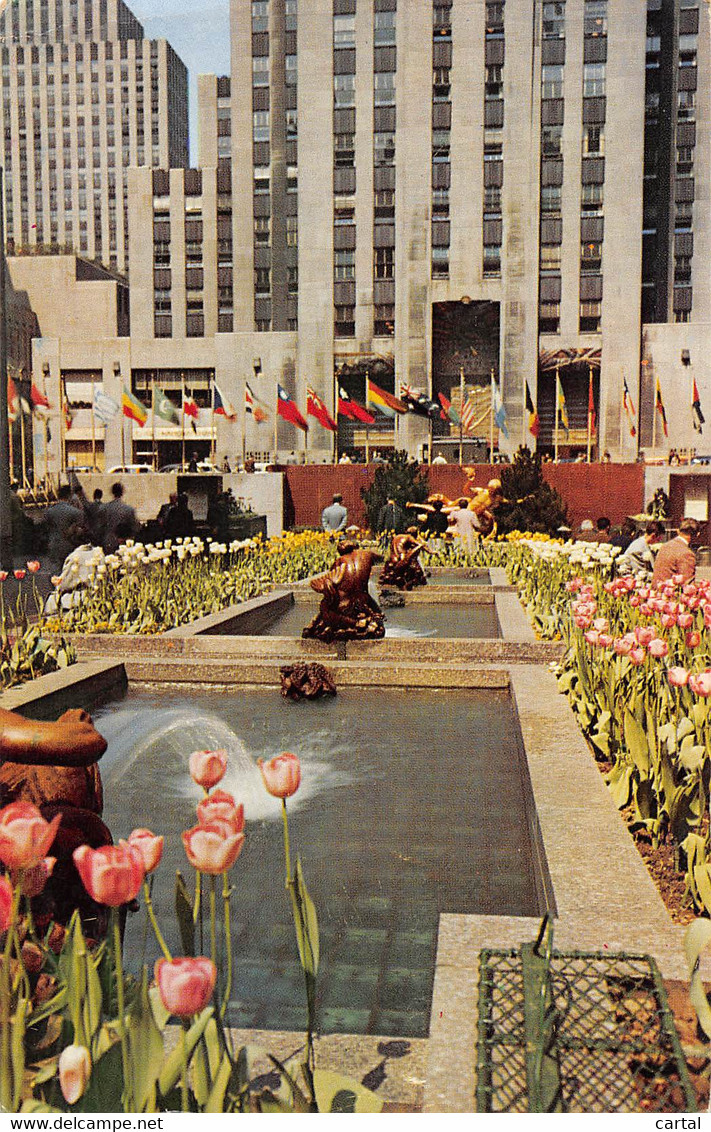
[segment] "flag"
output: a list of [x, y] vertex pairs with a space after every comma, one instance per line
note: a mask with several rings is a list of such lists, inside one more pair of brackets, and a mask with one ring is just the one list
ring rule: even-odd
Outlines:
[[31, 415], [32, 411], [31, 407], [29, 403], [24, 397], [20, 396], [20, 405], [22, 413], [27, 416]]
[[400, 397], [410, 410], [416, 414], [431, 419], [441, 417], [441, 410], [439, 405], [426, 396], [424, 392], [420, 390], [414, 390], [408, 384], [401, 383], [400, 388]]
[[339, 387], [338, 407], [337, 412], [349, 419], [356, 420], [366, 424], [371, 424], [375, 423], [375, 417], [356, 401], [350, 398], [346, 391], [341, 387]]
[[540, 430], [540, 419], [529, 388], [528, 382], [526, 382], [526, 410], [528, 414], [528, 430], [535, 439], [539, 438]]
[[101, 388], [96, 388], [94, 395], [94, 413], [99, 420], [106, 424], [110, 423], [119, 412], [119, 405], [114, 399], [104, 393]]
[[308, 431], [308, 424], [300, 412], [296, 404], [289, 396], [279, 383], [276, 388], [278, 393], [277, 402], [277, 412], [279, 416], [301, 429], [305, 432]]
[[702, 433], [705, 420], [701, 409], [700, 398], [695, 378], [693, 378], [692, 411], [693, 426], [696, 432]]
[[51, 408], [50, 403], [45, 395], [38, 390], [37, 386], [33, 382], [31, 385], [30, 400], [33, 407], [38, 407]]
[[634, 438], [637, 433], [635, 421], [636, 415], [627, 383], [626, 378], [623, 378], [623, 407], [628, 419], [630, 436]]
[[12, 377], [8, 372], [7, 381], [7, 398], [8, 420], [12, 423], [18, 419], [20, 412], [20, 405], [19, 398], [16, 386]]
[[588, 408], [588, 417], [589, 429], [591, 436], [595, 434], [596, 430], [597, 422], [595, 407], [592, 367], [589, 372]]
[[123, 415], [136, 422], [142, 428], [145, 424], [148, 416], [148, 412], [145, 406], [128, 390], [124, 386], [122, 398], [122, 405]]
[[374, 406], [379, 412], [388, 417], [393, 418], [396, 413], [407, 413], [407, 405], [400, 399], [382, 389], [374, 383], [368, 377], [367, 382], [367, 404]]
[[559, 373], [556, 374], [557, 395], [557, 402], [556, 425], [560, 422], [565, 430], [569, 432], [569, 425], [566, 402]]
[[442, 407], [441, 418], [445, 420], [449, 419], [451, 423], [457, 426], [461, 425], [461, 418], [451, 403], [444, 394], [438, 392], [438, 398]]
[[501, 395], [500, 387], [492, 376], [492, 410], [496, 426], [503, 434], [506, 439], [509, 435], [507, 424], [506, 411]]
[[245, 411], [247, 415], [252, 415], [258, 424], [268, 419], [268, 413], [256, 403], [257, 400], [248, 383], [245, 383]]
[[474, 393], [470, 393], [466, 400], [462, 409], [461, 420], [464, 431], [471, 432], [476, 424], [475, 415], [476, 417], [476, 401]]
[[178, 409], [167, 396], [161, 388], [154, 388], [153, 397], [153, 410], [154, 416], [170, 423], [180, 423], [180, 413]]
[[183, 395], [183, 413], [187, 416], [197, 421], [199, 410], [195, 400], [191, 397]]
[[315, 417], [324, 429], [336, 432], [338, 426], [329, 413], [326, 406], [311, 387], [307, 386], [307, 415], [311, 415]]
[[659, 379], [657, 376], [656, 383], [656, 409], [659, 413], [662, 421], [664, 436], [668, 438], [668, 425], [664, 405], [663, 403]]
[[232, 405], [222, 393], [216, 383], [214, 383], [212, 394], [212, 408], [214, 415], [220, 415], [231, 421], [236, 420], [237, 416], [236, 411]]

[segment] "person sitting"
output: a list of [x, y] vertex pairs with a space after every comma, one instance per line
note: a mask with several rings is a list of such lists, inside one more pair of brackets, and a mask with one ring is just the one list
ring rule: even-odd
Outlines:
[[610, 539], [610, 544], [618, 548], [624, 553], [635, 538], [636, 538], [637, 530], [634, 520], [627, 518], [617, 530], [612, 535]]
[[162, 533], [165, 531], [166, 523], [169, 515], [177, 504], [178, 500], [178, 492], [171, 492], [169, 496], [168, 502], [162, 504], [156, 517], [156, 523]]
[[652, 575], [652, 585], [657, 586], [679, 574], [685, 583], [694, 580], [696, 569], [696, 556], [692, 545], [698, 541], [700, 531], [699, 524], [693, 518], [684, 518], [680, 524], [677, 536], [661, 546], [657, 554]]
[[654, 554], [650, 547], [659, 543], [664, 533], [664, 525], [657, 520], [651, 520], [647, 525], [644, 533], [630, 543], [618, 561], [618, 571], [623, 574], [629, 573], [651, 575], [654, 568]]
[[380, 580], [381, 585], [390, 584], [401, 590], [409, 591], [418, 586], [422, 586], [427, 584], [426, 576], [417, 558], [422, 550], [426, 548], [426, 543], [416, 537], [418, 532], [416, 527], [411, 527], [403, 534], [395, 534], [391, 542], [390, 553], [381, 573]]
[[48, 557], [54, 562], [63, 563], [67, 555], [83, 541], [82, 534], [86, 534], [83, 514], [71, 503], [72, 491], [70, 485], [62, 485], [58, 492], [58, 501], [49, 508], [46, 514], [46, 519], [49, 531], [48, 546]]

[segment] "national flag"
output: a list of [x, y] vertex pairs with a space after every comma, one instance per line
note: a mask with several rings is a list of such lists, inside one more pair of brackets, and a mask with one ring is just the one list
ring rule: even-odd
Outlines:
[[375, 423], [375, 417], [356, 401], [351, 398], [343, 388], [339, 386], [338, 409], [337, 407], [338, 414], [344, 416], [349, 419], [356, 420], [366, 424], [371, 424]]
[[636, 419], [636, 412], [631, 397], [626, 378], [623, 378], [623, 407], [628, 419], [630, 436], [634, 438], [637, 433], [635, 421]]
[[148, 409], [124, 386], [122, 397], [122, 407], [123, 415], [136, 422], [141, 428], [145, 425], [148, 415]]
[[593, 376], [592, 367], [589, 372], [588, 408], [588, 419], [589, 429], [591, 436], [595, 434], [597, 425], [594, 395]]
[[492, 411], [494, 415], [494, 421], [497, 427], [503, 434], [506, 439], [509, 435], [505, 407], [501, 395], [500, 387], [492, 376]]
[[662, 421], [664, 436], [668, 438], [668, 425], [664, 405], [663, 403], [659, 379], [657, 376], [656, 383], [656, 409], [659, 413]]
[[20, 404], [19, 397], [15, 383], [11, 375], [8, 373], [7, 382], [7, 398], [8, 420], [12, 423], [18, 419], [20, 412]]
[[702, 433], [705, 420], [701, 408], [700, 397], [695, 379], [693, 377], [692, 412], [693, 426], [696, 432]]
[[533, 401], [528, 383], [527, 381], [525, 386], [526, 398], [526, 410], [528, 414], [528, 429], [535, 440], [540, 436], [540, 420], [539, 415]]
[[565, 430], [569, 432], [569, 423], [565, 398], [563, 389], [559, 374], [556, 375], [557, 395], [557, 408], [556, 423], [560, 422]]
[[442, 407], [441, 416], [443, 420], [449, 419], [451, 423], [457, 426], [461, 425], [461, 418], [451, 403], [445, 395], [441, 393], [438, 393], [438, 398]]
[[154, 416], [170, 423], [180, 423], [180, 413], [178, 409], [167, 396], [162, 389], [155, 387], [153, 394], [153, 412]]
[[222, 393], [216, 383], [213, 384], [212, 404], [212, 408], [214, 415], [220, 415], [231, 421], [236, 420], [237, 416], [236, 411], [232, 405]]
[[119, 405], [114, 399], [104, 393], [100, 387], [95, 389], [93, 405], [95, 416], [105, 424], [110, 423], [119, 412]]
[[32, 411], [30, 404], [24, 397], [20, 396], [20, 405], [22, 413], [27, 416], [31, 415]]
[[368, 378], [367, 381], [367, 404], [375, 407], [379, 412], [388, 417], [393, 418], [396, 413], [407, 413], [407, 405], [401, 400], [378, 386]]
[[476, 399], [474, 393], [470, 393], [463, 406], [461, 414], [461, 420], [464, 431], [471, 432], [476, 424]]
[[47, 398], [37, 387], [34, 382], [31, 385], [30, 396], [30, 400], [33, 407], [38, 407], [51, 408], [50, 403]]
[[245, 411], [247, 415], [252, 415], [257, 423], [262, 423], [268, 419], [268, 413], [258, 404], [255, 396], [248, 383], [245, 383]]
[[336, 421], [331, 417], [325, 404], [311, 387], [307, 385], [307, 415], [311, 415], [315, 417], [324, 429], [331, 431], [336, 432], [338, 427]]
[[197, 404], [193, 398], [189, 396], [183, 395], [183, 413], [187, 416], [196, 420], [198, 419], [199, 411]]
[[296, 404], [289, 396], [285, 390], [278, 383], [277, 388], [278, 395], [277, 400], [277, 412], [279, 416], [301, 429], [305, 432], [308, 431], [308, 424], [300, 412]]
[[441, 416], [440, 406], [425, 395], [423, 391], [414, 389], [407, 384], [401, 382], [400, 389], [400, 397], [410, 410], [416, 414], [431, 419], [437, 418]]

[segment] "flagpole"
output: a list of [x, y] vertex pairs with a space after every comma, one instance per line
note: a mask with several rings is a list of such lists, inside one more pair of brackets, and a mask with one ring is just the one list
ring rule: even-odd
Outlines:
[[[245, 379], [245, 393], [243, 411], [242, 444], [242, 467], [244, 467], [246, 460], [246, 432], [248, 415], [246, 410], [247, 408], [247, 383]], [[256, 407], [253, 403], [252, 408], [252, 415]]]
[[588, 403], [587, 426], [587, 463], [590, 464], [591, 460], [592, 434], [592, 425], [590, 401], [592, 392], [592, 385], [593, 375], [592, 366], [589, 366], [589, 394]]
[[275, 409], [274, 430], [273, 436], [274, 454], [274, 464], [277, 465], [278, 441], [278, 419], [279, 415], [278, 411], [279, 405], [279, 393], [278, 384], [277, 382], [276, 391], [276, 400]]
[[490, 379], [491, 379], [490, 404], [490, 447], [489, 460], [492, 465], [494, 462], [494, 427], [495, 423], [494, 416], [494, 372], [492, 367]]
[[653, 412], [653, 420], [652, 441], [653, 453], [656, 453], [657, 443], [657, 427], [658, 405], [657, 391], [658, 387], [657, 383], [658, 379], [655, 379], [654, 396], [653, 403], [654, 407]]
[[[365, 429], [366, 433], [365, 446], [365, 463], [367, 467], [369, 463], [369, 425], [366, 421]], [[366, 368], [365, 375], [365, 404], [366, 412], [368, 412], [369, 373]]]
[[211, 392], [211, 421], [210, 458], [212, 463], [215, 464], [216, 446], [215, 419], [215, 392], [214, 377]]
[[333, 435], [334, 442], [333, 457], [333, 461], [334, 465], [338, 463], [339, 454], [338, 437], [339, 411], [339, 396], [338, 377], [334, 369], [333, 379], [334, 417], [337, 427]]
[[463, 464], [463, 418], [462, 416], [464, 408], [464, 391], [465, 387], [464, 376], [464, 368], [460, 366], [460, 410], [459, 433], [459, 463], [461, 467]]
[[181, 371], [181, 457], [181, 470], [184, 470], [185, 466], [185, 387], [184, 375]]
[[91, 396], [91, 430], [92, 452], [92, 467], [95, 472], [96, 470], [96, 449], [95, 426], [94, 398], [95, 396], [95, 384], [92, 379]]
[[126, 418], [122, 405], [121, 426], [122, 457], [122, 464], [125, 468], [126, 464], [126, 456], [125, 433], [125, 422]]
[[560, 386], [559, 363], [557, 363], [556, 368], [555, 404], [555, 417], [554, 440], [554, 462], [558, 464], [559, 446], [559, 392]]
[[22, 405], [22, 399], [20, 396], [20, 428], [21, 450], [22, 483], [23, 487], [29, 487], [29, 481], [26, 472], [26, 443], [24, 421], [24, 411]]
[[152, 463], [154, 472], [157, 468], [156, 437], [155, 402], [155, 378], [152, 382], [151, 391], [151, 406], [152, 428]]

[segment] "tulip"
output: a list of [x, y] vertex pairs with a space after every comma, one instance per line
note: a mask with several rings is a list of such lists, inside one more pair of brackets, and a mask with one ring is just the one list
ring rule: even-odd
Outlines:
[[684, 576], [678, 573], [671, 576], [670, 582], [675, 586], [682, 586], [684, 583]]
[[8, 576], [8, 571], [2, 570], [0, 570], [0, 582], [2, 582], [6, 580], [9, 575]]
[[214, 990], [217, 974], [215, 964], [205, 956], [196, 958], [158, 959], [155, 965], [155, 977], [161, 999], [166, 1010], [176, 1017], [188, 1017], [202, 1011], [210, 1001]]
[[632, 645], [623, 638], [618, 638], [613, 641], [613, 649], [617, 655], [629, 655]]
[[642, 603], [642, 599], [640, 595], [636, 594], [632, 594], [629, 599], [629, 604], [634, 608], [639, 607]]
[[58, 1066], [60, 1086], [64, 1099], [68, 1104], [73, 1105], [81, 1098], [84, 1093], [91, 1074], [91, 1060], [89, 1052], [85, 1047], [78, 1045], [69, 1045], [64, 1048], [59, 1058]]
[[630, 662], [635, 666], [639, 666], [644, 662], [645, 656], [645, 649], [639, 646], [637, 647], [631, 648], [629, 655]]
[[686, 647], [690, 649], [696, 648], [700, 644], [701, 638], [699, 631], [691, 631], [686, 633], [685, 640]]
[[711, 696], [711, 670], [706, 670], [698, 674], [689, 676], [688, 685], [695, 694], [702, 697], [706, 697]]
[[0, 811], [0, 859], [10, 870], [23, 870], [32, 868], [42, 862], [54, 840], [61, 818], [59, 814], [49, 823], [45, 821], [38, 809], [29, 802], [15, 802]]
[[155, 835], [148, 829], [134, 829], [128, 838], [128, 844], [138, 851], [142, 859], [145, 873], [147, 875], [154, 871], [162, 857], [164, 842], [164, 837]]
[[96, 902], [112, 907], [117, 907], [134, 899], [139, 891], [145, 875], [143, 859], [138, 849], [123, 841], [117, 846], [104, 846], [94, 851], [84, 844], [74, 851], [73, 858], [82, 881], [88, 893]]
[[12, 920], [13, 898], [13, 888], [8, 878], [3, 875], [0, 879], [0, 932], [6, 932], [11, 924]]
[[639, 645], [646, 647], [654, 637], [655, 635], [651, 628], [647, 627], [638, 626], [635, 631], [635, 636]]
[[301, 779], [301, 769], [299, 757], [289, 752], [284, 752], [266, 762], [261, 759], [257, 760], [266, 789], [272, 796], [284, 799], [291, 796], [298, 790]]
[[27, 568], [29, 572], [33, 574], [37, 573], [40, 569], [40, 562], [36, 560], [32, 560], [27, 562]]
[[660, 638], [655, 638], [649, 643], [648, 650], [650, 655], [658, 659], [667, 655], [669, 650], [667, 642]]
[[22, 569], [15, 569], [13, 572], [14, 576], [17, 580], [21, 580], [25, 578], [26, 574], [26, 570]]
[[245, 837], [244, 833], [235, 833], [228, 823], [214, 819], [209, 824], [199, 825], [181, 834], [187, 858], [192, 866], [199, 871], [212, 875], [217, 875], [232, 867], [243, 848]]
[[53, 857], [46, 857], [36, 865], [23, 871], [18, 875], [13, 874], [13, 881], [21, 884], [22, 894], [28, 898], [32, 898], [40, 894], [44, 889], [48, 880], [52, 873], [57, 859]]
[[669, 629], [673, 627], [676, 623], [677, 619], [675, 614], [667, 613], [661, 614], [661, 624], [664, 629]]
[[601, 632], [598, 637], [598, 642], [597, 640], [598, 647], [605, 648], [610, 647], [613, 643], [614, 638], [610, 634]]
[[688, 683], [690, 675], [688, 670], [680, 666], [673, 666], [668, 669], [667, 676], [670, 685], [674, 687], [683, 687]]
[[609, 628], [609, 622], [607, 618], [600, 617], [593, 620], [593, 628], [599, 632], [605, 633]]
[[[584, 636], [586, 641], [590, 644], [594, 646], [598, 645], [600, 635], [598, 631], [594, 629], [590, 629], [589, 631], [585, 632]], [[266, 789], [269, 789], [268, 785]]]
[[198, 823], [205, 826], [216, 820], [224, 821], [232, 827], [234, 833], [242, 833], [244, 826], [244, 805], [236, 805], [233, 795], [219, 789], [200, 802], [197, 807]]
[[199, 785], [208, 790], [220, 782], [226, 772], [227, 764], [227, 750], [217, 750], [215, 751], [196, 751], [191, 754], [189, 760], [189, 771], [194, 781]]
[[680, 628], [685, 629], [689, 629], [693, 623], [693, 617], [691, 613], [678, 613], [677, 622]]

